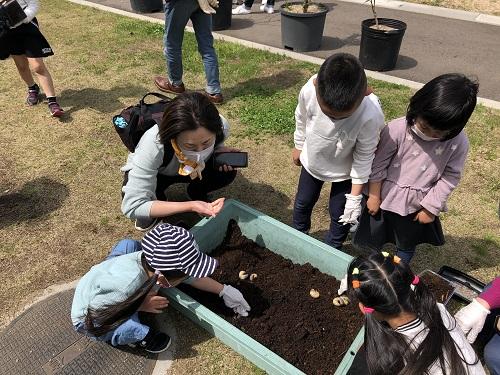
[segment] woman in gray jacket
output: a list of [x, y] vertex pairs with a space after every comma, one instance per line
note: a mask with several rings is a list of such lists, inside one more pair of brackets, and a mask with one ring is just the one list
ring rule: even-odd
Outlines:
[[[134, 153], [130, 153], [126, 164], [122, 169], [125, 173], [122, 191], [123, 192], [122, 211], [127, 217], [134, 219], [136, 229], [145, 231], [154, 226], [159, 218], [182, 212], [194, 212], [206, 216], [216, 216], [223, 206], [224, 198], [210, 202], [207, 194], [230, 184], [236, 176], [236, 170], [229, 166], [225, 165], [217, 169], [213, 167], [213, 152], [236, 151], [224, 146], [223, 142], [228, 135], [229, 127], [227, 122], [218, 112], [215, 106], [205, 95], [195, 92], [180, 94], [171, 101], [165, 111], [162, 122], [146, 131], [139, 141]], [[168, 202], [164, 190], [174, 183], [186, 183], [189, 201], [181, 202]]]

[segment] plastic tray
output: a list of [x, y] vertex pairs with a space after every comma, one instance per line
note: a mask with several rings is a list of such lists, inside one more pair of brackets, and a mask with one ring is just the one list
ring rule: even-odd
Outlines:
[[454, 284], [452, 283], [447, 279], [435, 272], [431, 270], [428, 269], [423, 271], [419, 274], [419, 276], [423, 276], [425, 273], [429, 273], [432, 274], [438, 278], [442, 280], [448, 284], [452, 287], [452, 290], [444, 301], [437, 301], [445, 305], [447, 305], [450, 300], [454, 294], [456, 290], [456, 288]]
[[440, 275], [444, 278], [448, 280], [456, 288], [455, 293], [455, 297], [464, 302], [469, 303], [478, 295], [484, 290], [485, 284], [474, 278], [458, 270], [448, 266], [442, 266], [438, 273]]

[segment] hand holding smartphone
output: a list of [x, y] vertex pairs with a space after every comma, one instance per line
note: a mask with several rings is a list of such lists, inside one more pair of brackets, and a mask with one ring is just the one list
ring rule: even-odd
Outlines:
[[215, 152], [213, 159], [213, 165], [214, 169], [218, 169], [220, 167], [225, 165], [230, 166], [234, 168], [244, 168], [248, 166], [248, 152]]

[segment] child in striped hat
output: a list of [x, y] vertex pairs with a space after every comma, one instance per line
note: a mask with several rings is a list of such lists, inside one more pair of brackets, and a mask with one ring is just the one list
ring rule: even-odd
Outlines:
[[172, 341], [165, 333], [155, 331], [140, 321], [139, 312], [161, 313], [168, 305], [169, 301], [164, 297], [156, 294], [160, 287], [173, 287], [183, 282], [201, 290], [213, 293], [223, 298], [224, 303], [238, 315], [247, 316], [250, 307], [240, 292], [232, 286], [223, 285], [209, 277], [218, 265], [218, 261], [198, 250], [198, 246], [191, 233], [183, 228], [167, 224], [161, 224], [145, 235], [142, 242], [126, 239], [117, 244], [105, 261], [92, 267], [89, 272], [82, 277], [75, 290], [71, 314], [72, 321], [77, 331], [100, 341], [106, 341], [114, 346], [121, 345], [138, 346], [152, 353], [158, 353], [167, 349]]

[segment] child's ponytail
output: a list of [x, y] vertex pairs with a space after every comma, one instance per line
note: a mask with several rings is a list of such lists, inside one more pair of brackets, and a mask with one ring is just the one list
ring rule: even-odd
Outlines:
[[[365, 333], [366, 359], [371, 374], [403, 374], [408, 375], [428, 373], [429, 370], [437, 361], [444, 375], [448, 373], [446, 369], [450, 369], [450, 374], [457, 375], [463, 375], [467, 374], [465, 363], [469, 364], [461, 351], [456, 345], [449, 331], [455, 327], [447, 327], [443, 322], [439, 308], [434, 297], [428, 288], [411, 270], [408, 265], [403, 262], [397, 257], [384, 252], [371, 255], [368, 259], [357, 257], [348, 268], [348, 283], [353, 299], [362, 303], [365, 308]], [[412, 341], [407, 342], [404, 336], [394, 330], [382, 319], [376, 318], [397, 316], [405, 312], [414, 314], [427, 326], [428, 334], [416, 348]]]
[[[124, 301], [113, 305], [106, 305], [95, 309], [89, 308], [84, 320], [85, 328], [91, 335], [98, 337], [103, 335], [115, 329], [126, 321], [133, 314], [137, 311], [148, 294], [156, 283], [159, 275], [155, 274], [142, 284], [142, 286]], [[142, 256], [141, 260], [145, 268], [151, 269], [143, 257]]]

